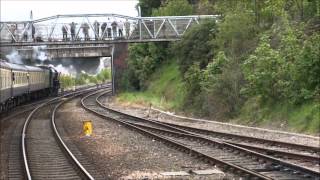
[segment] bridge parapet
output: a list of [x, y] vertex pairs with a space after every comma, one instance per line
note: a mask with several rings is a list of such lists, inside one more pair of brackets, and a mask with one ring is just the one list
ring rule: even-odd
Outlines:
[[94, 44], [90, 45], [56, 45], [38, 46], [32, 47], [28, 46], [18, 47], [16, 49], [19, 55], [25, 59], [39, 59], [43, 58], [46, 59], [67, 58], [88, 57], [108, 57], [112, 56], [112, 45], [108, 44]]
[[58, 15], [31, 21], [7, 22], [0, 22], [0, 31], [1, 41], [0, 46], [28, 46], [51, 45], [93, 44], [105, 44], [127, 42], [171, 41], [177, 40], [191, 27], [204, 19], [208, 19], [217, 20], [218, 16], [214, 15], [186, 16], [172, 16], [150, 17], [133, 17], [114, 14], [76, 14], [72, 15]]

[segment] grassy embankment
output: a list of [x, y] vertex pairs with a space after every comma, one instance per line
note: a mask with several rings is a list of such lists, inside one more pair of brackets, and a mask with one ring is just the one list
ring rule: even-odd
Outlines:
[[[230, 122], [234, 122], [240, 124], [264, 127], [280, 127], [276, 129], [282, 129], [295, 132], [315, 134], [320, 133], [320, 104], [315, 102], [310, 102], [299, 106], [295, 105], [291, 105], [288, 103], [280, 103], [276, 104], [272, 103], [266, 103], [261, 107], [256, 99], [247, 100], [238, 117], [230, 120]], [[154, 106], [165, 110], [176, 111], [182, 110], [184, 95], [184, 91], [181, 76], [176, 63], [172, 62], [171, 63], [162, 65], [151, 77], [150, 79], [148, 88], [144, 91], [140, 92], [125, 92], [118, 95], [117, 100], [121, 103], [139, 104], [147, 106], [151, 103]]]
[[178, 69], [178, 65], [172, 61], [162, 65], [150, 78], [148, 83], [148, 87], [145, 91], [139, 92], [123, 92], [118, 95], [117, 100], [121, 102], [127, 102], [137, 104], [147, 105], [151, 104], [156, 107], [167, 110], [178, 110], [182, 105], [184, 96], [184, 92], [180, 73]]
[[319, 134], [320, 132], [320, 104], [316, 102], [311, 102], [305, 103], [301, 105], [293, 105], [289, 103], [266, 103], [261, 107], [259, 107], [256, 100], [248, 100], [242, 110], [238, 119], [234, 121], [243, 124], [249, 124], [254, 125], [274, 127], [278, 127], [286, 129], [291, 131], [304, 133]]

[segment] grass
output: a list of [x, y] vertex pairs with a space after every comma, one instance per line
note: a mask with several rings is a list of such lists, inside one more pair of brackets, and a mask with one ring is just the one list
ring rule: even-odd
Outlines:
[[61, 84], [61, 88], [67, 89], [68, 88], [79, 85], [90, 84], [94, 83], [92, 84], [102, 83], [106, 81], [111, 79], [111, 70], [110, 68], [106, 68], [102, 70], [102, 71], [95, 75], [90, 75], [85, 73], [81, 73], [76, 76], [76, 77], [74, 76], [63, 74], [59, 76], [59, 79]]
[[148, 87], [145, 91], [141, 92], [128, 92], [120, 93], [117, 98], [118, 101], [123, 102], [135, 103], [140, 104], [147, 105], [151, 104], [162, 109], [175, 110], [180, 108], [184, 98], [184, 93], [181, 76], [179, 71], [178, 66], [174, 60], [164, 64], [152, 75], [147, 83]]
[[[252, 125], [262, 127], [267, 127], [271, 128], [278, 127], [281, 129], [296, 132], [312, 134], [320, 134], [320, 106], [319, 102], [310, 102], [300, 105], [294, 105], [284, 102], [271, 103], [263, 102], [257, 98], [250, 98], [243, 107], [238, 118], [230, 120], [239, 124]], [[124, 103], [139, 104], [146, 106], [152, 105], [152, 106], [171, 111], [181, 110], [185, 95], [185, 91], [183, 88], [182, 78], [178, 69], [178, 65], [172, 60], [171, 62], [164, 64], [151, 76], [147, 86], [148, 87], [145, 91], [137, 92], [125, 92], [121, 93], [117, 96], [117, 100]]]
[[319, 102], [308, 102], [304, 104], [300, 105], [293, 105], [289, 103], [285, 102], [269, 103], [261, 103], [264, 105], [259, 105], [259, 101], [257, 98], [249, 99], [242, 109], [240, 116], [237, 120], [238, 123], [245, 124], [253, 124], [257, 126], [266, 126], [275, 127], [280, 126], [287, 130], [295, 132], [314, 134], [320, 134], [320, 106]]
[[309, 103], [305, 104], [300, 107], [293, 108], [293, 110], [291, 111], [288, 119], [289, 127], [296, 129], [299, 131], [313, 133], [320, 133], [320, 104], [318, 103]]

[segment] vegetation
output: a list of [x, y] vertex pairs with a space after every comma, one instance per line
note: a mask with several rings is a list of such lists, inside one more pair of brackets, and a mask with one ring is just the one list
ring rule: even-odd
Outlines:
[[[128, 75], [124, 79], [126, 90], [130, 92], [137, 90], [140, 97], [146, 96], [157, 99], [164, 99], [171, 101], [167, 107], [191, 112], [196, 115], [222, 120], [256, 125], [279, 124], [290, 130], [312, 133], [320, 133], [320, 26], [320, 2], [316, 0], [287, 0], [240, 1], [208, 0], [191, 1], [183, 0], [167, 0], [160, 4], [150, 1], [140, 0], [140, 3], [151, 16], [166, 15], [208, 14], [221, 14], [218, 24], [212, 21], [203, 21], [188, 31], [178, 43], [153, 43], [134, 45], [130, 46], [128, 59], [129, 65]], [[170, 74], [170, 69], [177, 69], [179, 73]], [[171, 78], [178, 79], [178, 82], [170, 83]], [[170, 87], [174, 87], [175, 91], [169, 91]]]
[[106, 81], [111, 79], [111, 72], [110, 68], [105, 68], [107, 69], [104, 69], [96, 75], [91, 75], [86, 73], [82, 73], [82, 72], [77, 76], [76, 77], [69, 75], [60, 75], [59, 79], [60, 77], [61, 88], [67, 89], [72, 87], [75, 86], [87, 84], [97, 84], [106, 82]]
[[181, 76], [178, 67], [174, 60], [163, 64], [157, 69], [155, 73], [152, 74], [147, 83], [148, 85], [147, 89], [143, 91], [128, 91], [124, 92], [119, 95], [118, 100], [122, 102], [126, 102], [142, 104], [148, 106], [150, 102], [154, 106], [164, 109], [179, 109], [182, 105], [184, 98], [184, 92], [185, 92]]

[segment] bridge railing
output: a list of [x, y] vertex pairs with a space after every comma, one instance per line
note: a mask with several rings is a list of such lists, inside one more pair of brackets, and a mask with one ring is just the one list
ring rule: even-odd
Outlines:
[[179, 39], [187, 30], [195, 24], [199, 24], [200, 20], [207, 19], [217, 20], [218, 16], [214, 15], [186, 16], [172, 16], [150, 17], [133, 17], [114, 14], [76, 14], [74, 15], [60, 15], [43, 18], [31, 21], [7, 22], [0, 22], [0, 27], [1, 45], [20, 44], [27, 44], [41, 42], [51, 43], [58, 42], [71, 42], [104, 41], [127, 40], [146, 41], [150, 40], [155, 41], [158, 39], [167, 40]]

